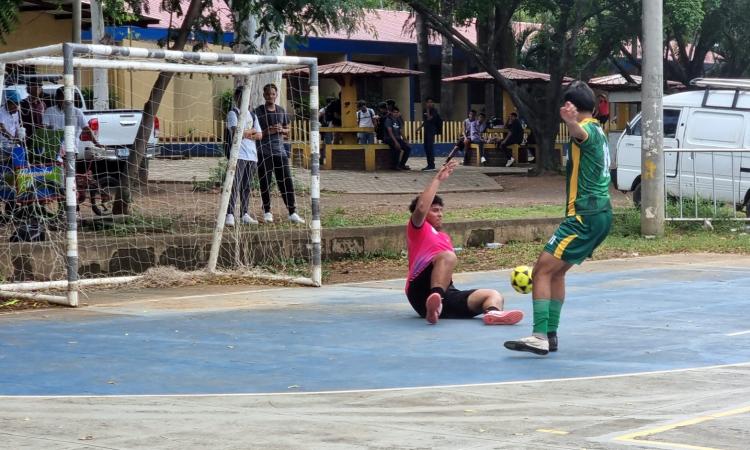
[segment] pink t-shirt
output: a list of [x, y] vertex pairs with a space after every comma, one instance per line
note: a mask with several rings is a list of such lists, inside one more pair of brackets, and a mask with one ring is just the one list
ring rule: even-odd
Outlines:
[[407, 225], [407, 247], [409, 267], [409, 273], [406, 284], [405, 290], [408, 291], [410, 281], [414, 280], [424, 269], [430, 265], [435, 255], [441, 252], [448, 251], [454, 252], [453, 245], [450, 236], [446, 233], [436, 230], [432, 225], [425, 221], [420, 228], [416, 228], [412, 223], [410, 219]]

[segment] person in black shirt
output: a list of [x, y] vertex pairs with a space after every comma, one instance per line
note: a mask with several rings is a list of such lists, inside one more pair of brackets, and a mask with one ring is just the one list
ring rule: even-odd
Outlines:
[[393, 154], [393, 170], [410, 170], [406, 163], [410, 155], [411, 148], [406, 142], [401, 133], [404, 123], [400, 115], [400, 111], [398, 107], [394, 105], [384, 123], [385, 129], [385, 143], [389, 145]]
[[425, 102], [425, 108], [423, 114], [423, 122], [417, 131], [420, 129], [424, 128], [424, 148], [427, 161], [427, 166], [421, 170], [423, 171], [436, 171], [434, 156], [434, 146], [435, 136], [441, 134], [442, 130], [442, 119], [435, 108], [433, 99], [428, 97]]
[[275, 104], [278, 90], [274, 84], [268, 84], [262, 89], [265, 103], [254, 109], [263, 133], [258, 154], [258, 170], [262, 202], [264, 211], [264, 222], [269, 223], [273, 222], [273, 216], [271, 210], [271, 197], [270, 192], [271, 178], [275, 176], [278, 188], [289, 213], [288, 219], [293, 223], [304, 224], [305, 222], [296, 212], [294, 187], [288, 155], [283, 140], [289, 133], [289, 118], [284, 108]]
[[509, 122], [505, 125], [509, 132], [502, 141], [500, 149], [504, 154], [507, 160], [506, 167], [510, 167], [515, 163], [510, 146], [513, 145], [521, 144], [523, 140], [523, 129], [518, 117], [517, 113], [514, 112], [510, 114]]

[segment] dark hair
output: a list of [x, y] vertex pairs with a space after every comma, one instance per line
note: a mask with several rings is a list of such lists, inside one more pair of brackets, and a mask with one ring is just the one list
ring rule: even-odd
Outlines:
[[[410, 205], [409, 208], [410, 213], [414, 213], [415, 210], [421, 194], [414, 199], [413, 200]], [[440, 206], [444, 206], [443, 200], [439, 195], [435, 195], [432, 202], [431, 206], [436, 204]]]
[[64, 87], [60, 87], [56, 90], [55, 95], [55, 99], [58, 100], [64, 100], [65, 94], [65, 89]]
[[482, 117], [486, 117], [486, 114], [484, 112], [480, 112], [478, 115]]
[[594, 111], [596, 103], [596, 99], [594, 93], [588, 85], [584, 82], [577, 80], [570, 83], [570, 84], [563, 96], [563, 102], [571, 102], [579, 111], [590, 112]]
[[278, 93], [278, 89], [276, 85], [273, 83], [268, 83], [270, 84], [266, 84], [263, 88], [263, 89], [264, 94], [267, 90], [273, 89], [276, 93]]
[[518, 114], [516, 112], [512, 112], [511, 111], [510, 116], [517, 117], [518, 117]]
[[396, 103], [397, 102], [393, 99], [386, 99], [385, 101], [386, 105], [390, 106], [394, 106]]
[[394, 105], [391, 107], [391, 111], [394, 112], [400, 112], [400, 108], [399, 110], [398, 106]]
[[366, 101], [364, 100], [358, 100], [357, 104], [358, 106], [359, 107], [366, 106]]
[[380, 109], [387, 109], [387, 105], [386, 102], [379, 102], [377, 106]]
[[472, 109], [468, 112], [471, 113], [473, 113], [475, 115], [477, 114], [476, 110]]
[[433, 101], [434, 103], [434, 99], [433, 98], [428, 96], [428, 98], [427, 96], [424, 100], [425, 103], [429, 101]]

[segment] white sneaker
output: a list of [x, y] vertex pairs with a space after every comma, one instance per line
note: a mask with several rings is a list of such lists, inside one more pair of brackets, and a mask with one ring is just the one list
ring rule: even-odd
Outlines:
[[233, 214], [227, 214], [225, 220], [225, 226], [231, 227], [235, 226], [235, 218]]
[[515, 160], [512, 156], [511, 159], [510, 157], [506, 163], [506, 167], [511, 167], [515, 162]]
[[506, 341], [504, 344], [505, 348], [510, 350], [531, 352], [540, 355], [547, 355], [549, 351], [549, 345], [548, 340], [533, 335], [528, 337], [520, 339], [516, 341]]
[[265, 224], [266, 223], [273, 223], [273, 214], [270, 212], [265, 212], [263, 216]]
[[300, 224], [304, 224], [305, 222], [304, 218], [303, 220], [296, 212], [289, 215], [289, 221], [293, 223]]
[[242, 223], [246, 225], [250, 225], [250, 224], [254, 225], [259, 223], [258, 222], [255, 218], [252, 217], [247, 213], [242, 216]]
[[483, 155], [480, 160], [481, 164], [487, 163], [486, 162], [487, 160], [486, 159]]

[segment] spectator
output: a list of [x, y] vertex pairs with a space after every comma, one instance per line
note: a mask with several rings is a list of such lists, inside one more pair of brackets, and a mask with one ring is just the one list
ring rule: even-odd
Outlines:
[[385, 101], [388, 112], [390, 113], [396, 105], [396, 104], [395, 100], [391, 99], [390, 99], [385, 100]]
[[[363, 128], [375, 128], [376, 123], [377, 121], [375, 113], [373, 109], [367, 107], [365, 100], [358, 100], [358, 109], [356, 113], [358, 127]], [[370, 132], [357, 132], [358, 144], [374, 144], [374, 133]]]
[[378, 141], [383, 142], [385, 141], [386, 134], [385, 131], [385, 120], [389, 117], [389, 113], [387, 105], [385, 102], [380, 102], [378, 105], [378, 114], [376, 117], [377, 123], [376, 121], [375, 131], [376, 137]]
[[4, 91], [5, 101], [4, 105], [0, 109], [0, 145], [2, 148], [2, 158], [6, 159], [10, 157], [15, 141], [18, 136], [18, 130], [20, 126], [19, 106], [20, 102], [20, 94], [15, 90], [9, 89]]
[[385, 120], [384, 126], [385, 128], [385, 143], [390, 146], [393, 156], [393, 170], [410, 170], [410, 167], [406, 165], [411, 149], [402, 135], [403, 121], [400, 115], [400, 111], [398, 107], [394, 105], [391, 109], [389, 116]]
[[602, 126], [609, 120], [609, 104], [606, 95], [601, 92], [598, 96], [597, 113], [596, 118]]
[[[486, 115], [483, 113], [479, 113], [478, 119], [470, 123], [470, 143], [479, 145], [480, 163], [483, 164], [487, 163], [484, 154], [484, 146], [485, 142], [483, 134], [486, 130], [488, 125], [486, 119]], [[466, 151], [464, 158], [464, 164], [468, 164], [468, 159], [469, 151]], [[470, 144], [468, 148], [470, 151]]]
[[275, 176], [277, 185], [289, 213], [288, 220], [295, 223], [304, 225], [305, 221], [296, 212], [294, 187], [288, 155], [284, 145], [283, 138], [289, 134], [289, 118], [284, 108], [276, 104], [278, 90], [275, 84], [266, 84], [263, 89], [264, 104], [257, 107], [255, 113], [260, 127], [263, 131], [259, 155], [258, 170], [265, 223], [273, 223], [273, 215], [271, 211], [271, 200], [270, 189], [271, 179]]
[[42, 88], [38, 81], [31, 81], [27, 83], [28, 97], [20, 103], [21, 124], [25, 127], [28, 145], [35, 129], [42, 126], [43, 122], [43, 116], [46, 106], [42, 98]]
[[504, 154], [507, 160], [506, 167], [510, 167], [516, 162], [512, 155], [511, 145], [517, 145], [523, 143], [523, 129], [517, 114], [518, 113], [512, 112], [506, 125], [508, 132], [504, 139], [502, 140], [500, 149]]
[[425, 105], [423, 115], [423, 122], [417, 130], [418, 131], [424, 127], [424, 148], [427, 161], [427, 166], [421, 170], [423, 171], [434, 171], [436, 170], [434, 158], [434, 144], [435, 136], [442, 134], [442, 119], [434, 106], [434, 102], [432, 98], [428, 97], [425, 101]]
[[451, 152], [455, 150], [462, 150], [466, 153], [470, 147], [469, 148], [470, 142], [471, 125], [476, 119], [476, 110], [470, 110], [463, 124], [463, 134], [459, 138], [453, 148]]
[[[235, 226], [234, 209], [238, 191], [240, 195], [240, 206], [241, 220], [243, 224], [258, 224], [257, 220], [249, 214], [248, 205], [257, 170], [257, 150], [255, 141], [262, 139], [262, 130], [255, 115], [252, 111], [248, 111], [247, 116], [242, 126], [239, 126], [240, 111], [237, 107], [240, 105], [243, 89], [241, 85], [235, 89], [234, 98], [235, 106], [229, 112], [226, 119], [230, 146], [236, 133], [239, 128], [242, 134], [234, 180], [225, 221], [226, 226]], [[231, 156], [228, 151], [227, 157]]]
[[[64, 106], [65, 102], [64, 93], [64, 88], [60, 87], [56, 92], [55, 97], [55, 104], [45, 110], [42, 116], [42, 123], [44, 127], [54, 130], [64, 130], [65, 126], [65, 117]], [[73, 109], [76, 121], [75, 130], [75, 147], [77, 151], [80, 140], [79, 138], [82, 131], [88, 132], [95, 146], [100, 144], [89, 126], [85, 118], [81, 109], [74, 106]]]
[[[320, 108], [318, 118], [321, 127], [329, 127], [333, 125], [327, 120], [326, 113], [327, 108], [335, 101], [335, 97], [326, 97], [326, 106]], [[320, 164], [325, 164], [325, 146], [333, 143], [333, 139], [334, 137], [333, 133], [327, 132], [323, 132], [321, 135], [323, 145], [321, 146], [320, 151]]]

